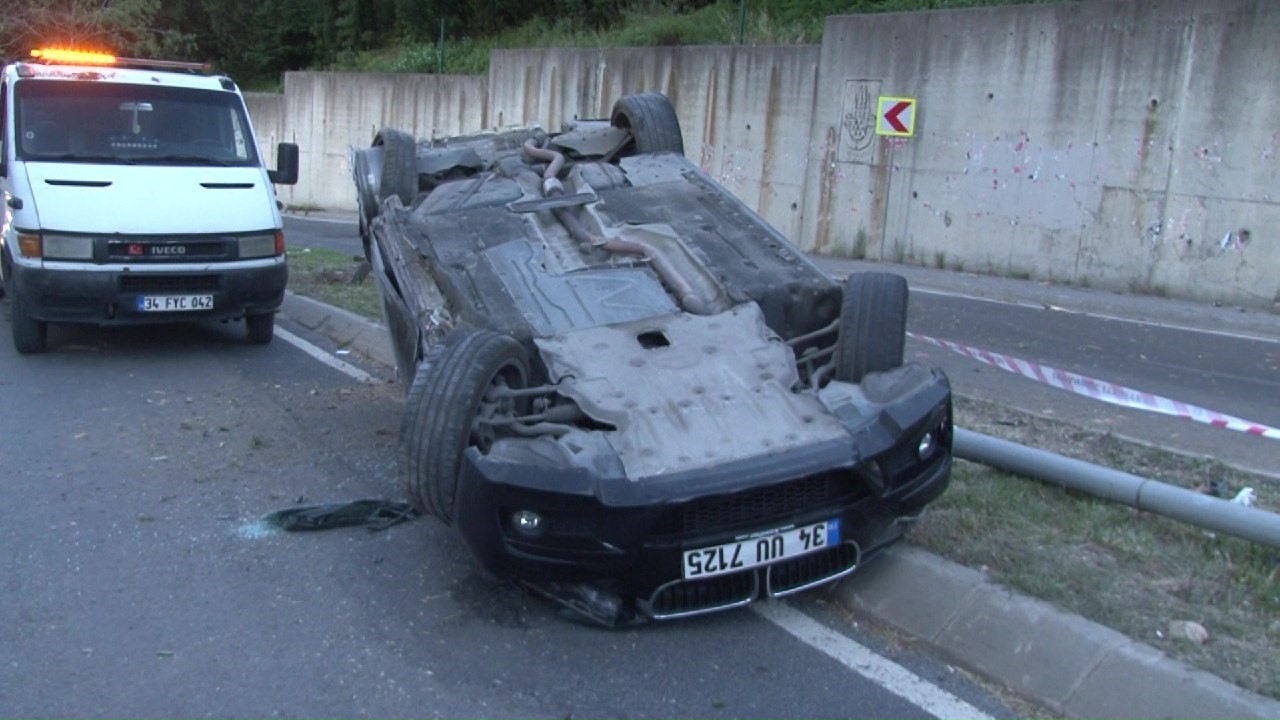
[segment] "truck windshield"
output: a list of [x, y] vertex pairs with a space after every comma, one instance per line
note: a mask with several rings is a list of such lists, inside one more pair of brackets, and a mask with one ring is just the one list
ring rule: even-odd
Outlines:
[[14, 102], [18, 158], [30, 161], [142, 164], [254, 166], [259, 162], [242, 104], [235, 93], [223, 91], [99, 82], [28, 79], [16, 83]]

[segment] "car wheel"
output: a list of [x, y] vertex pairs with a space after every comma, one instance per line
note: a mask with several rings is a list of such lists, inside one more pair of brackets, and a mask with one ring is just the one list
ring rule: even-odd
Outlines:
[[379, 201], [385, 201], [388, 197], [397, 196], [405, 206], [409, 206], [417, 196], [419, 187], [417, 168], [416, 143], [412, 135], [399, 130], [384, 128], [376, 136], [373, 145], [383, 147], [383, 160], [378, 193]]
[[439, 343], [433, 346], [419, 366], [408, 394], [399, 438], [400, 480], [407, 499], [417, 510], [434, 515], [447, 524], [452, 524], [462, 459], [466, 448], [475, 446], [483, 452], [489, 450], [497, 435], [493, 419], [514, 416], [517, 411], [516, 399], [500, 397], [494, 390], [527, 387], [529, 374], [526, 354], [519, 342], [509, 336], [488, 330], [464, 326], [455, 329]]
[[274, 333], [274, 312], [265, 314], [249, 315], [245, 317], [246, 334], [248, 343], [258, 345], [268, 344], [272, 340]]
[[25, 354], [36, 354], [45, 352], [47, 344], [47, 322], [32, 317], [26, 308], [21, 293], [13, 292], [11, 300], [11, 319], [13, 343], [18, 353]]
[[907, 312], [909, 289], [904, 277], [891, 273], [867, 272], [850, 275], [846, 280], [835, 357], [835, 376], [837, 380], [858, 384], [867, 373], [889, 370], [903, 365], [905, 344]]
[[635, 154], [645, 154], [667, 152], [684, 153], [682, 133], [675, 111], [670, 101], [665, 95], [655, 92], [647, 92], [625, 96], [615, 102], [611, 115], [611, 126], [629, 129], [633, 137]]

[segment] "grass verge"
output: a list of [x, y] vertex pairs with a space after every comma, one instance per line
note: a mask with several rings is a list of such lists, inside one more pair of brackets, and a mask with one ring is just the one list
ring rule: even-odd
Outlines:
[[323, 249], [305, 248], [289, 251], [287, 260], [290, 272], [289, 289], [294, 292], [356, 313], [377, 322], [382, 322], [382, 310], [376, 282], [365, 273], [362, 279], [360, 270], [363, 260], [341, 252]]
[[[964, 565], [984, 568], [994, 580], [1110, 627], [1254, 692], [1280, 698], [1280, 666], [1275, 662], [1280, 636], [1280, 551], [1060, 488], [960, 461], [948, 492], [931, 506], [910, 537], [915, 544]], [[1259, 507], [1275, 511], [1280, 486], [1214, 461], [1167, 452], [971, 399], [957, 398], [957, 423], [967, 428], [1183, 487], [1203, 489], [1216, 481], [1231, 494], [1248, 485], [1260, 493]], [[1211, 638], [1203, 644], [1173, 638], [1168, 630], [1172, 621], [1196, 621], [1208, 630]]]

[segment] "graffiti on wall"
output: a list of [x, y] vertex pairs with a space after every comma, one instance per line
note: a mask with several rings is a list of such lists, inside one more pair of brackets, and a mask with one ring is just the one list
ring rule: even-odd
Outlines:
[[839, 162], [873, 162], [875, 150], [875, 133], [877, 102], [881, 89], [882, 81], [869, 79], [850, 79], [845, 82], [838, 158]]
[[1098, 220], [1097, 213], [1102, 203], [1102, 188], [1093, 178], [1105, 165], [1105, 158], [1098, 157], [1091, 147], [1081, 147], [1069, 141], [1052, 144], [1033, 140], [1025, 130], [1009, 135], [983, 136], [968, 132], [951, 152], [964, 150], [963, 158], [950, 156], [949, 160], [963, 164], [961, 172], [946, 174], [946, 184], [952, 188], [969, 214], [1008, 221], [1012, 225], [1027, 224], [1050, 231], [1077, 231]]

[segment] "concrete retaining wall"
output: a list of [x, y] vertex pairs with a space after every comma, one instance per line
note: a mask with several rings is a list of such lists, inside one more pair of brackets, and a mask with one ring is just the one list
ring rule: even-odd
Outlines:
[[[1270, 47], [1280, 28], [1280, 4], [1269, 0], [1163, 0], [1004, 7], [958, 11], [830, 17], [824, 32], [801, 244], [817, 250], [1097, 286], [1265, 306], [1280, 301], [1280, 193], [1277, 189], [1280, 99], [1280, 54]], [[867, 132], [875, 118], [859, 109], [879, 95], [917, 98], [916, 137], [893, 141]]]
[[[617, 96], [646, 89], [666, 92], [677, 105], [690, 158], [808, 250], [1268, 307], [1280, 303], [1280, 199], [1277, 195], [1280, 142], [1280, 56], [1270, 45], [1280, 33], [1280, 4], [1270, 0], [1124, 0], [828, 18], [822, 46], [494, 51], [489, 77], [289, 72], [283, 97], [252, 95], [248, 103], [268, 158], [281, 138], [301, 145], [302, 180], [281, 195], [288, 204], [355, 209], [346, 147], [367, 145], [378, 127], [395, 126], [425, 137], [533, 121], [551, 129], [574, 117], [605, 117]], [[915, 137], [889, 140], [872, 132], [878, 95], [916, 97]]]
[[[291, 72], [286, 74], [284, 96], [276, 96], [282, 120], [276, 124], [273, 103], [259, 93], [250, 97], [248, 105], [265, 154], [273, 164], [275, 142], [283, 141], [296, 142], [300, 147], [300, 179], [296, 187], [279, 187], [282, 201], [286, 204], [355, 210], [355, 194], [347, 148], [368, 146], [379, 128], [396, 127], [423, 138], [472, 132], [486, 124], [486, 82], [483, 77], [446, 75]], [[260, 121], [258, 111], [266, 112], [266, 118]]]
[[493, 51], [489, 79], [490, 122], [495, 125], [532, 122], [554, 129], [567, 119], [610, 117], [613, 103], [624, 94], [653, 90], [670, 96], [681, 122], [686, 155], [789, 237], [800, 236], [807, 146], [819, 54], [818, 46], [752, 47], [718, 46], [645, 49]]

